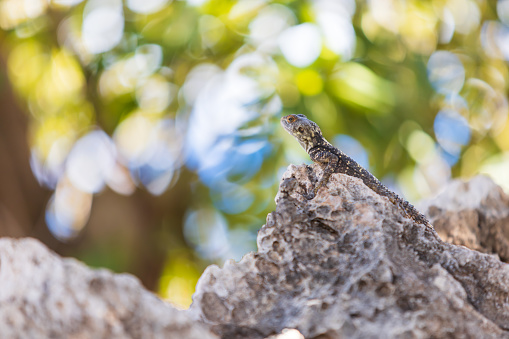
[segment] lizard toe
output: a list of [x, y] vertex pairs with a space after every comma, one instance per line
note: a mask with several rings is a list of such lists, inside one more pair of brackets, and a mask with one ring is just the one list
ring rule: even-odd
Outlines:
[[304, 198], [306, 198], [308, 200], [312, 200], [315, 196], [315, 194], [313, 193], [309, 194], [303, 194]]

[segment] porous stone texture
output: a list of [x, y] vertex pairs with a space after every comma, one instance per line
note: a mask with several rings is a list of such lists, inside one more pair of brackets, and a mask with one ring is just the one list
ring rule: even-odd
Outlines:
[[340, 174], [333, 174], [327, 186], [320, 189], [316, 197], [308, 202], [302, 195], [312, 188], [322, 173], [319, 166], [292, 166], [284, 174], [276, 200], [276, 211], [269, 214], [266, 223], [258, 233], [258, 252], [248, 254], [238, 263], [230, 261], [222, 268], [211, 266], [207, 268], [198, 283], [191, 310], [195, 316], [211, 326], [212, 330], [223, 338], [262, 338], [279, 333], [285, 328], [297, 328], [307, 339], [318, 338], [509, 338], [509, 266], [494, 256], [442, 241], [434, 230], [404, 217], [401, 210], [365, 186], [360, 179]]
[[505, 262], [509, 262], [509, 196], [487, 176], [478, 176], [469, 181], [455, 180], [448, 184], [438, 196], [432, 199], [423, 202], [419, 205], [427, 214], [442, 240], [455, 244], [460, 245], [483, 252], [496, 254]]
[[177, 310], [142, 288], [137, 279], [127, 274], [113, 274], [106, 270], [91, 270], [76, 260], [60, 258], [35, 239], [24, 239], [18, 240], [6, 238], [0, 240], [0, 338], [109, 338], [197, 338], [217, 338], [208, 329], [192, 320], [187, 312]]

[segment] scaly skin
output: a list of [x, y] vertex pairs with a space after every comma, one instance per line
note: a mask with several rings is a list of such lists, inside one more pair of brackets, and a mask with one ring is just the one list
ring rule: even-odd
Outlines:
[[310, 120], [303, 114], [292, 115], [285, 116], [281, 119], [281, 123], [287, 132], [296, 138], [309, 155], [312, 161], [324, 166], [323, 176], [310, 194], [304, 196], [308, 199], [313, 199], [320, 188], [326, 185], [332, 173], [341, 173], [361, 179], [365, 185], [381, 196], [387, 197], [393, 204], [402, 208], [406, 215], [416, 222], [432, 228], [432, 226], [423, 214], [416, 210], [414, 206], [391, 191], [385, 186], [375, 177], [351, 158], [338, 149], [333, 146], [323, 137], [320, 129], [317, 124]]

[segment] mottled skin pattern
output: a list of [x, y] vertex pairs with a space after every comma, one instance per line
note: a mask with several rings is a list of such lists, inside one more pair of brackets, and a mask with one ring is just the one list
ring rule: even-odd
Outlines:
[[306, 151], [309, 155], [312, 161], [324, 166], [324, 171], [322, 177], [312, 192], [305, 197], [308, 199], [313, 199], [319, 189], [327, 183], [332, 173], [341, 173], [360, 178], [364, 183], [367, 186], [379, 195], [386, 197], [394, 204], [401, 207], [406, 215], [418, 223], [431, 227], [431, 225], [424, 215], [417, 211], [414, 206], [397, 195], [386, 187], [375, 177], [351, 158], [338, 149], [333, 146], [323, 137], [320, 129], [317, 124], [310, 120], [303, 114], [292, 115], [285, 116], [281, 119], [281, 123], [285, 130], [295, 137], [300, 144]]

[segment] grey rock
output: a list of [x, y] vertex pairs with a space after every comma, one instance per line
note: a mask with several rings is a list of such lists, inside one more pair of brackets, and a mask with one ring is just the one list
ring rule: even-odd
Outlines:
[[419, 206], [426, 212], [440, 237], [445, 241], [487, 253], [497, 254], [504, 262], [509, 262], [509, 196], [487, 176], [478, 176], [469, 181], [455, 180], [448, 184], [438, 196], [432, 199], [422, 202]]
[[2, 238], [0, 242], [0, 338], [174, 338], [216, 338], [208, 329], [194, 321], [187, 312], [177, 310], [144, 289], [135, 277], [125, 274], [113, 274], [106, 270], [91, 270], [76, 260], [60, 258], [35, 239], [17, 239]]
[[320, 189], [316, 197], [309, 202], [302, 195], [310, 190], [322, 174], [319, 166], [292, 166], [284, 174], [276, 200], [276, 211], [269, 214], [266, 223], [258, 233], [258, 252], [245, 255], [240, 262], [227, 262], [223, 268], [208, 266], [198, 283], [191, 311], [223, 338], [262, 338], [279, 333], [286, 328], [296, 328], [307, 338], [509, 338], [509, 266], [496, 257], [442, 241], [434, 230], [404, 217], [401, 210], [366, 187], [359, 179], [335, 173], [326, 187]]

